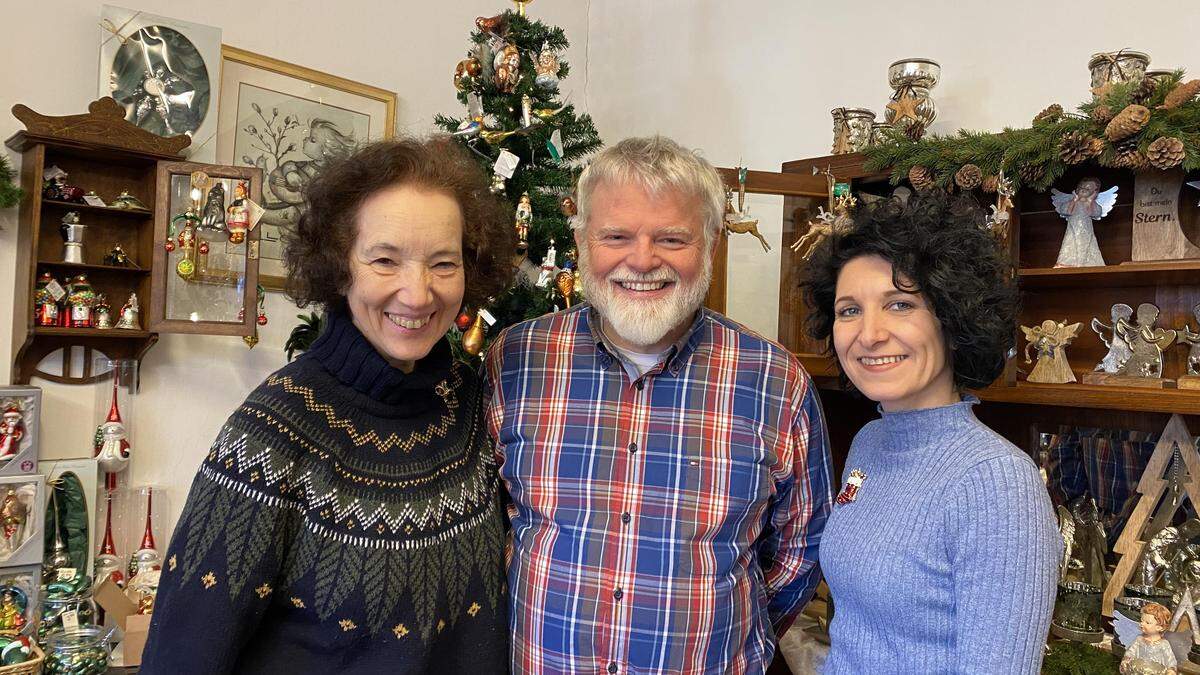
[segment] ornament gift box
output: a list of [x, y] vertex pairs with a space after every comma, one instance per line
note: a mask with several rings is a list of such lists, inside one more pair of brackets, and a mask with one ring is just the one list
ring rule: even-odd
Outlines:
[[44, 520], [46, 508], [45, 478], [41, 475], [0, 476], [0, 567], [38, 564], [42, 563], [44, 548]]
[[[13, 590], [15, 600], [22, 611], [26, 626], [36, 626], [40, 619], [41, 597], [41, 576], [42, 572], [40, 563], [29, 565], [0, 567], [0, 599], [5, 591]], [[0, 604], [0, 620], [3, 620], [3, 608]]]
[[[129, 589], [122, 589], [110, 579], [105, 579], [96, 588], [94, 595], [95, 601], [109, 616], [113, 618], [124, 635], [120, 643], [120, 666], [127, 667], [140, 665], [142, 653], [147, 639], [152, 614], [138, 614], [136, 596], [136, 591]], [[114, 651], [113, 658], [114, 666], [119, 652]]]
[[0, 460], [0, 476], [8, 476], [34, 474], [37, 470], [39, 451], [38, 441], [40, 428], [42, 392], [40, 388], [27, 386], [0, 386], [0, 415], [4, 416], [0, 421], [0, 456], [8, 455]]

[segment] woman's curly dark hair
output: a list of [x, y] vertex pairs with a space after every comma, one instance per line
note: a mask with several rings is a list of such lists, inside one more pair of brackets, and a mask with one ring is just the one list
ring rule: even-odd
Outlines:
[[450, 194], [459, 205], [463, 219], [463, 252], [465, 283], [464, 305], [480, 306], [485, 299], [500, 292], [512, 280], [511, 257], [517, 242], [510, 211], [489, 189], [489, 183], [475, 161], [455, 141], [441, 136], [428, 140], [405, 138], [373, 142], [345, 158], [332, 162], [310, 182], [305, 194], [305, 210], [295, 227], [283, 232], [284, 261], [288, 271], [287, 292], [301, 307], [317, 303], [329, 308], [345, 306], [345, 294], [351, 283], [350, 254], [357, 235], [356, 218], [362, 203], [378, 191], [397, 185], [410, 185]]
[[907, 205], [890, 198], [858, 209], [849, 228], [833, 233], [817, 246], [800, 281], [808, 308], [807, 326], [810, 336], [825, 343], [827, 353], [833, 352], [832, 339], [837, 281], [841, 270], [851, 259], [875, 254], [893, 265], [893, 282], [898, 289], [919, 293], [927, 300], [940, 323], [950, 350], [955, 387], [977, 389], [989, 385], [1002, 373], [1008, 352], [1014, 342], [1019, 295], [1012, 278], [1012, 266], [991, 235], [982, 230], [983, 213], [970, 197], [951, 198], [936, 194], [911, 197]]

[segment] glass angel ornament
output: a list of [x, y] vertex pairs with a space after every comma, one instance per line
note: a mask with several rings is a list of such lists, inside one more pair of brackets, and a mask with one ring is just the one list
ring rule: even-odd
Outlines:
[[1065, 354], [1065, 348], [1078, 336], [1082, 323], [1067, 324], [1047, 319], [1040, 326], [1032, 327], [1020, 326], [1028, 341], [1024, 351], [1026, 363], [1031, 363], [1030, 348], [1036, 347], [1038, 360], [1033, 370], [1026, 381], [1044, 383], [1070, 383], [1076, 380]]
[[1055, 267], [1085, 267], [1105, 265], [1093, 229], [1093, 221], [1105, 217], [1111, 210], [1116, 201], [1117, 185], [1100, 193], [1100, 182], [1093, 178], [1084, 178], [1072, 193], [1068, 194], [1052, 189], [1052, 202], [1058, 214], [1067, 219], [1067, 227]]

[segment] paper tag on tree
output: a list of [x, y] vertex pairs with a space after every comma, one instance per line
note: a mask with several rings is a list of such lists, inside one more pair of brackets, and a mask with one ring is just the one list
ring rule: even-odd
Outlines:
[[521, 159], [514, 154], [506, 150], [502, 150], [495, 163], [493, 169], [496, 174], [501, 175], [507, 179], [511, 179]]
[[56, 581], [71, 581], [75, 579], [77, 572], [75, 568], [61, 568], [57, 570], [57, 574]]
[[74, 609], [65, 611], [60, 614], [60, 616], [64, 630], [68, 632], [77, 630], [79, 626], [78, 617], [78, 611]]
[[484, 116], [483, 107], [480, 94], [473, 92], [467, 94], [467, 101], [468, 115], [471, 119]]
[[46, 288], [56, 302], [61, 300], [66, 294], [66, 292], [57, 280], [52, 280], [47, 284]]
[[485, 309], [481, 308], [478, 313], [484, 320], [489, 326], [495, 325], [497, 319], [492, 315]]
[[51, 180], [58, 177], [64, 177], [69, 175], [54, 164], [44, 169], [43, 176], [43, 180]]
[[561, 130], [555, 129], [546, 144], [549, 152], [555, 160], [561, 159], [563, 155], [563, 145], [561, 133]]
[[93, 206], [102, 207], [107, 206], [103, 200], [97, 195], [84, 195], [83, 198], [86, 204]]

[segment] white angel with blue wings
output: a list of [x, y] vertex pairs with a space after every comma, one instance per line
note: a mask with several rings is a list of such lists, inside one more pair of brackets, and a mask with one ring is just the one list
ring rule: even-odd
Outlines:
[[1055, 267], [1084, 267], [1105, 265], [1093, 228], [1093, 221], [1104, 217], [1110, 212], [1116, 202], [1118, 187], [1114, 186], [1106, 191], [1100, 192], [1101, 183], [1096, 178], [1084, 178], [1077, 186], [1073, 193], [1064, 193], [1052, 188], [1052, 202], [1058, 214], [1067, 219], [1067, 227]]

